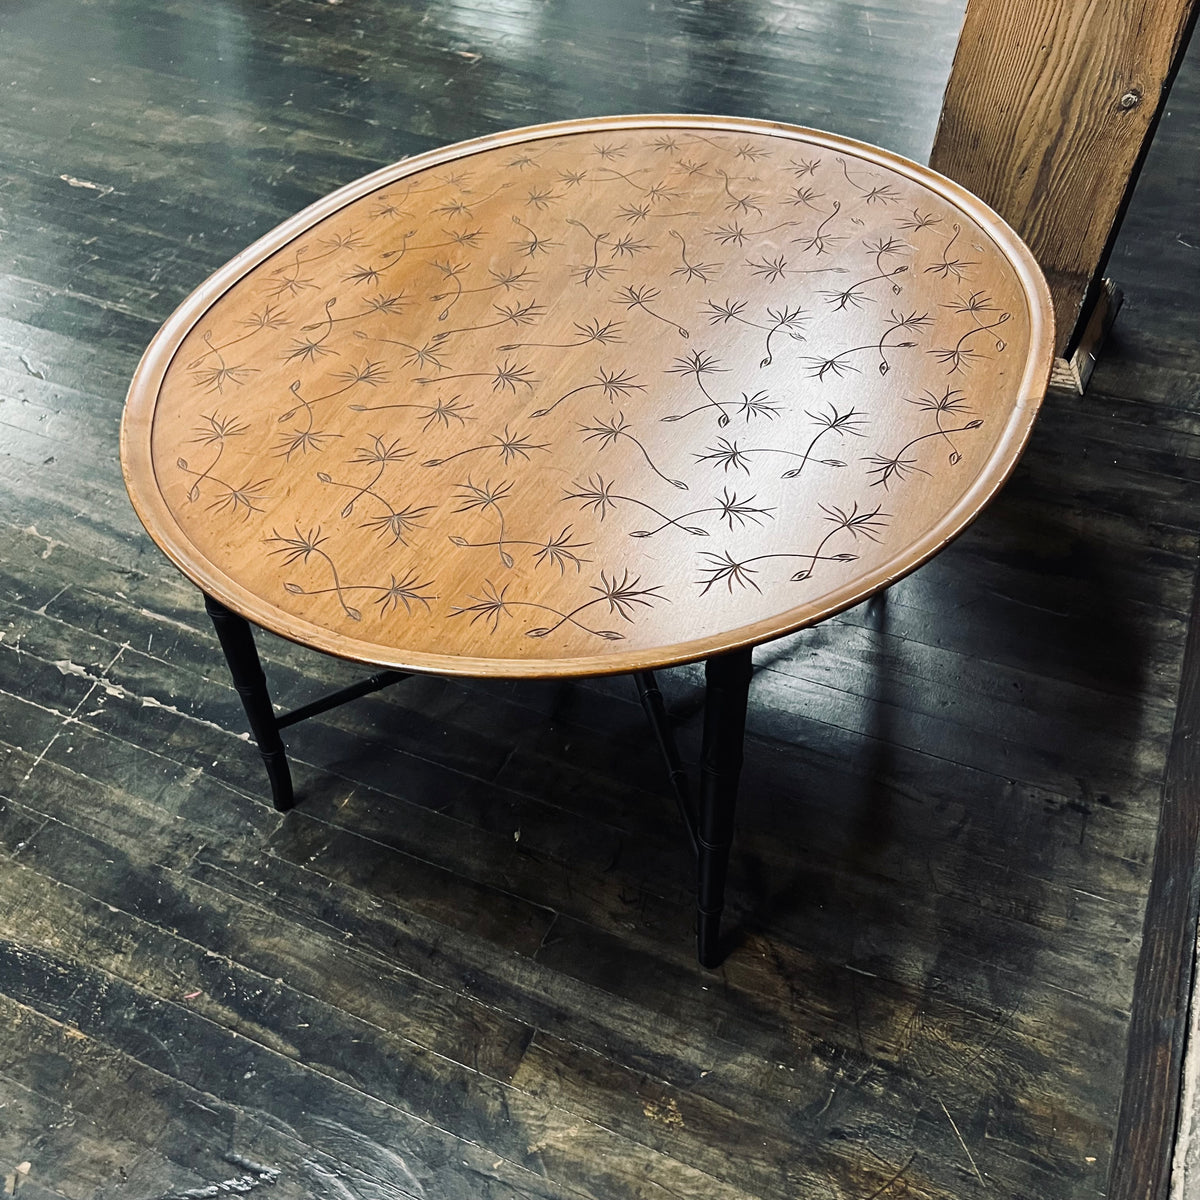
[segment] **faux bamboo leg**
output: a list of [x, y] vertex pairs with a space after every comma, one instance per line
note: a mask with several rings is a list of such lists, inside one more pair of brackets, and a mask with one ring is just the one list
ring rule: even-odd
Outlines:
[[716, 967], [723, 957], [720, 945], [720, 924], [729, 856], [733, 834], [735, 808], [742, 757], [747, 699], [752, 670], [751, 652], [748, 648], [708, 659], [706, 663], [706, 691], [698, 821], [697, 946], [699, 960], [704, 967]]
[[267, 770], [274, 806], [278, 811], [286, 811], [294, 805], [293, 790], [288, 762], [250, 625], [246, 620], [206, 594], [205, 607], [212, 621], [251, 729]]

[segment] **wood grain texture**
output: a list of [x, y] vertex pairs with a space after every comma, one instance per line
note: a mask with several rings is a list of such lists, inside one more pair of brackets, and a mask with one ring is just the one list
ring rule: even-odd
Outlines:
[[1170, 1193], [1173, 1144], [1153, 1137], [1151, 1130], [1178, 1128], [1181, 1117], [1179, 1104], [1184, 1050], [1183, 1032], [1188, 1024], [1194, 978], [1195, 929], [1200, 906], [1200, 700], [1200, 624], [1194, 611], [1184, 656], [1179, 706], [1167, 763], [1159, 837], [1137, 977], [1140, 1002], [1130, 1026], [1127, 1070], [1131, 1079], [1153, 1069], [1159, 1087], [1128, 1087], [1123, 1098], [1119, 1126], [1129, 1150], [1114, 1165], [1111, 1190], [1116, 1197], [1144, 1196], [1148, 1200], [1163, 1200]]
[[1034, 0], [970, 0], [929, 164], [983, 197], [1024, 237], [1046, 273], [1054, 300], [1058, 354], [1069, 352], [1085, 303], [1091, 301], [1190, 32], [1197, 8], [1193, 0], [1084, 0], [1047, 4]]
[[[689, 861], [634, 690], [626, 677], [549, 681], [420, 677], [299, 726], [291, 743], [301, 807], [283, 818], [263, 798], [256, 754], [196, 591], [144, 533], [127, 501], [116, 452], [123, 397], [142, 350], [179, 302], [238, 251], [323, 194], [403, 157], [516, 126], [615, 112], [691, 110], [819, 127], [925, 159], [962, 14], [962, 3], [576, 4], [284, 0], [269, 6], [165, 0], [42, 0], [4, 8], [4, 104], [0, 106], [0, 1139], [0, 1180], [31, 1163], [17, 1199], [155, 1200], [233, 1178], [229, 1153], [279, 1170], [277, 1182], [249, 1194], [299, 1200], [663, 1200], [665, 1193], [777, 1200], [1097, 1200], [1124, 1155], [1158, 1163], [1171, 1133], [1162, 1121], [1130, 1120], [1169, 1084], [1166, 1026], [1126, 1048], [1131, 1028], [1155, 1021], [1135, 989], [1200, 543], [1196, 218], [1200, 60], [1190, 51], [1111, 260], [1128, 297], [1086, 398], [1055, 394], [1003, 493], [954, 544], [887, 595], [759, 651], [728, 911], [738, 945], [716, 977], [694, 965]], [[358, 668], [265, 633], [259, 643], [279, 703], [292, 708], [357, 677]], [[659, 677], [685, 752], [699, 742], [700, 672], [683, 666]]]
[[971, 196], [893, 155], [823, 134], [764, 123], [649, 117], [551, 124], [439, 150], [372, 175], [322, 200], [237, 257], [192, 295], [150, 345], [131, 386], [121, 438], [127, 483], [145, 525], [186, 575], [261, 626], [333, 653], [373, 663], [461, 674], [560, 675], [660, 666], [771, 639], [852, 605], [913, 570], [968, 525], [1008, 476], [1028, 436], [1049, 371], [1052, 334], [1046, 286], [1026, 249]]

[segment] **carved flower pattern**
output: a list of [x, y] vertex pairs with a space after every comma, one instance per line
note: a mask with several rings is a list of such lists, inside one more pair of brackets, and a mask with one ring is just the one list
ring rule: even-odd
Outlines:
[[740, 123], [697, 119], [648, 126], [619, 121], [478, 145], [449, 164], [406, 164], [264, 258], [200, 315], [162, 382], [161, 486], [175, 517], [219, 567], [298, 620], [387, 646], [505, 658], [580, 658], [711, 637], [850, 593], [864, 578], [882, 580], [985, 473], [1006, 474], [1006, 430], [1030, 340], [1029, 304], [1020, 275], [990, 232], [920, 171], [844, 143]]

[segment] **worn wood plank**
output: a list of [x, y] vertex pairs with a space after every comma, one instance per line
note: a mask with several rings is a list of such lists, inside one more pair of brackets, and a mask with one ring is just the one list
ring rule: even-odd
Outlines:
[[972, 0], [968, 5], [930, 163], [987, 201], [1021, 233], [1047, 274], [1055, 304], [1060, 354], [1070, 345], [1086, 298], [1091, 295], [1133, 188], [1138, 168], [1186, 44], [1196, 6], [1191, 0], [1078, 2], [1049, 6], [1030, 0]]
[[[1200, 621], [1194, 609], [1184, 658], [1178, 709], [1166, 769], [1158, 846], [1146, 909], [1145, 932], [1137, 968], [1139, 1004], [1131, 1022], [1120, 1121], [1121, 1138], [1128, 1148], [1113, 1166], [1112, 1191], [1119, 1200], [1140, 1195], [1152, 1200], [1167, 1196], [1171, 1188], [1172, 1146], [1155, 1132], [1178, 1127], [1184, 1045], [1194, 977], [1194, 931], [1200, 907], [1200, 811], [1197, 801], [1200, 762], [1197, 751], [1200, 728]], [[1153, 1087], [1135, 1086], [1132, 1081], [1153, 1079]]]
[[[163, 1152], [115, 1133], [110, 1121], [90, 1119], [61, 1096], [62, 1081], [74, 1072], [66, 1061], [55, 1062], [50, 1038], [32, 1045], [24, 1037], [26, 1052], [40, 1057], [48, 1091], [59, 1085], [59, 1096], [49, 1096], [0, 1071], [0, 1084], [5, 1094], [4, 1121], [0, 1128], [0, 1161], [7, 1170], [6, 1194], [19, 1194], [11, 1188], [15, 1182], [20, 1192], [32, 1197], [92, 1200], [126, 1183], [144, 1187], [146, 1195], [168, 1191], [177, 1180], [182, 1187], [199, 1185], [205, 1181], [169, 1159]], [[18, 1028], [36, 1020], [35, 1015], [15, 1005], [5, 1013]], [[57, 1048], [64, 1061], [71, 1052], [78, 1057], [79, 1041], [67, 1035]], [[20, 1177], [15, 1174], [18, 1164], [29, 1164]], [[53, 1135], [69, 1129], [70, 1137]]]
[[[21, 1195], [145, 1200], [230, 1177], [227, 1150], [279, 1168], [276, 1196], [537, 1198], [702, 1195], [1095, 1200], [1124, 1150], [1117, 1123], [1125, 1039], [1139, 1012], [1134, 980], [1182, 654], [1193, 601], [1200, 425], [1195, 338], [1196, 51], [1180, 75], [1112, 260], [1128, 298], [1087, 397], [1054, 397], [1003, 497], [946, 554], [893, 589], [884, 609], [859, 609], [761, 652], [730, 894], [738, 945], [722, 974], [702, 973], [691, 959], [691, 867], [633, 690], [619, 677], [551, 687], [418, 678], [289, 731], [302, 806], [276, 815], [199, 597], [142, 535], [115, 465], [115, 429], [127, 381], [152, 330], [202, 277], [311, 198], [403, 155], [530, 120], [685, 108], [807, 122], [925, 158], [964, 6], [960, 0], [834, 6], [561, 6], [294, 0], [259, 8], [167, 0], [46, 1], [5, 12], [5, 97], [0, 122], [0, 929], [7, 948], [0, 998], [0, 1170], [34, 1163]], [[281, 704], [300, 704], [357, 676], [355, 668], [264, 636], [263, 655]], [[691, 667], [663, 677], [685, 750], [698, 743], [698, 673]]]
[[[67, 1126], [83, 1125], [81, 1138], [59, 1139], [32, 1160], [39, 1176], [53, 1182], [63, 1175], [64, 1192], [74, 1200], [109, 1200], [152, 1185], [160, 1195], [188, 1186], [207, 1187], [238, 1174], [224, 1158], [230, 1152], [281, 1172], [270, 1194], [300, 1199], [330, 1188], [385, 1195], [394, 1200], [442, 1194], [435, 1181], [440, 1176], [491, 1200], [526, 1200], [578, 1196], [578, 1192], [545, 1188], [527, 1172], [507, 1170], [465, 1145], [454, 1159], [437, 1161], [432, 1146], [411, 1156], [399, 1130], [391, 1127], [386, 1105], [365, 1103], [371, 1117], [344, 1123], [336, 1105], [319, 1113], [269, 1098], [262, 1107], [240, 1106], [144, 1061], [133, 1030], [128, 1051], [107, 1044], [76, 1023], [60, 1021], [41, 1010], [55, 1005], [24, 1004], [2, 997], [0, 1011], [13, 1032], [3, 1066], [6, 1075], [30, 1061], [40, 1063], [46, 1077], [23, 1093], [35, 1119], [67, 1109]], [[12, 1127], [14, 1154], [35, 1146], [48, 1124]], [[422, 1189], [422, 1176], [431, 1159], [435, 1184], [429, 1192]], [[112, 1176], [98, 1173], [96, 1157], [114, 1166]], [[360, 1098], [339, 1087], [351, 1110]], [[383, 1136], [373, 1138], [364, 1131], [374, 1122]], [[112, 1162], [122, 1149], [130, 1155], [128, 1162]], [[106, 999], [98, 988], [97, 1003]]]
[[[887, 989], [878, 997], [879, 1009], [872, 1009], [864, 998], [854, 999], [857, 976], [843, 970], [824, 983], [814, 985], [811, 998], [776, 979], [771, 988], [782, 987], [789, 998], [787, 1017], [778, 1022], [759, 1005], [740, 1002], [723, 987], [711, 989], [702, 981], [688, 988], [669, 984], [662, 978], [662, 964], [655, 965], [628, 941], [621, 950], [597, 954], [604, 940], [589, 939], [582, 955], [594, 965], [575, 985], [604, 997], [594, 1012], [612, 1012], [612, 1020], [624, 1020], [624, 1014], [646, 1010], [648, 997], [662, 987], [655, 1009], [655, 1023], [680, 1022], [684, 1040], [695, 1040], [700, 1066], [684, 1069], [685, 1075], [698, 1070], [707, 1080], [713, 1049], [698, 1040], [700, 1028], [708, 1029], [718, 1040], [716, 1053], [720, 1062], [729, 1059], [724, 1044], [741, 1046], [763, 1056], [765, 1074], [754, 1087], [759, 1091], [770, 1079], [773, 1087], [802, 1088], [810, 1098], [807, 1113], [826, 1112], [821, 1106], [829, 1094], [809, 1091], [799, 1064], [831, 1053], [834, 1059], [827, 1069], [835, 1087], [843, 1072], [874, 1077], [876, 1072], [901, 1071], [884, 1086], [884, 1092], [901, 1106], [891, 1128], [907, 1130], [921, 1102], [914, 1107], [903, 1079], [912, 1055], [920, 1062], [929, 1051], [920, 1049], [912, 1040], [911, 1012], [944, 1002], [927, 991], [918, 999], [902, 988], [898, 994]], [[928, 1032], [930, 1037], [941, 1037], [952, 1026], [969, 1042], [978, 1037], [989, 1047], [1000, 1038], [1013, 1014], [993, 1012], [968, 1015], [952, 1002], [940, 1019], [931, 1022]], [[457, 956], [466, 951], [473, 959], [468, 975], [471, 992], [491, 993], [495, 985], [494, 973], [501, 962], [504, 975], [525, 974], [519, 958], [480, 961], [467, 944], [454, 945], [440, 937], [438, 954], [449, 959], [442, 965], [458, 975]], [[339, 927], [348, 922], [360, 947], [374, 941], [377, 935], [372, 924], [353, 915], [353, 903], [344, 889], [317, 882], [313, 891], [323, 914]], [[258, 878], [267, 877], [267, 887], [293, 904], [299, 896], [296, 884], [302, 879], [276, 860], [257, 859], [251, 869]], [[906, 1031], [905, 1048], [898, 1055], [879, 1019], [890, 1012]], [[761, 1119], [774, 1121], [802, 1114], [788, 1106], [772, 1102], [764, 1107]], [[834, 1032], [851, 1011], [856, 1012], [855, 1026], [860, 1032], [848, 1043]], [[1049, 1098], [1033, 1110], [1036, 1120], [1056, 1121], [1057, 1104]], [[696, 976], [686, 943], [681, 942], [677, 967], [683, 975]], [[626, 1035], [612, 1025], [599, 1046], [603, 1049]], [[829, 1134], [836, 1139], [848, 1116], [840, 1108]], [[404, 925], [409, 936], [422, 937], [420, 922], [408, 916]], [[547, 953], [556, 943], [550, 941], [538, 957], [539, 968], [533, 968], [533, 981], [548, 961]], [[954, 1050], [953, 1054], [982, 1067], [980, 1056], [969, 1050]], [[831, 989], [829, 1017], [818, 1016], [811, 1005], [824, 1004]], [[863, 1030], [875, 1029], [881, 1041], [862, 1043]], [[540, 985], [523, 1003], [537, 1003]], [[862, 1119], [874, 1128], [878, 1118], [864, 1113]], [[234, 878], [222, 872], [223, 886], [232, 887]], [[998, 1141], [1003, 1139], [999, 1122], [992, 1131]], [[1012, 1061], [997, 1051], [997, 1065]], [[280, 892], [278, 881], [289, 877], [290, 883]], [[556, 990], [567, 981], [561, 974], [554, 985]], [[856, 1068], [856, 1053], [868, 1057]], [[577, 1018], [571, 1017], [567, 1028], [574, 1029]], [[424, 959], [427, 969], [434, 969], [432, 960]], [[390, 926], [385, 919], [378, 933]], [[393, 943], [392, 953], [403, 951]], [[768, 964], [768, 973], [774, 975], [775, 968]], [[768, 1108], [777, 1114], [768, 1119]], [[1002, 1121], [998, 1109], [994, 1120]], [[846, 1099], [852, 1103], [853, 1089]], [[660, 1061], [656, 1073], [664, 1068]]]
[[[550, 850], [566, 870], [586, 848], [587, 840], [597, 835], [579, 828], [578, 821], [586, 816], [587, 803], [572, 806], [572, 815], [566, 820], [554, 820], [554, 809], [535, 809], [512, 798], [506, 807], [499, 809], [486, 790], [477, 788], [467, 790], [460, 783], [455, 804], [458, 818], [474, 825], [491, 825], [497, 837], [492, 840], [493, 848], [504, 846], [505, 840], [525, 827], [529, 827], [533, 842], [527, 844], [531, 850], [541, 853]], [[76, 651], [69, 657], [57, 658], [50, 664], [68, 675], [99, 680], [103, 685], [103, 696], [89, 703], [98, 707], [90, 707], [82, 715], [85, 723], [103, 730], [133, 728], [126, 721], [114, 726], [113, 721], [116, 711], [136, 712], [146, 705], [145, 696], [155, 694], [153, 688], [148, 688], [145, 670], [139, 667], [133, 676], [108, 669], [116, 649], [110, 642], [98, 653], [86, 642], [80, 649], [91, 652], [91, 660]], [[411, 820], [402, 821], [382, 807], [376, 816], [357, 803], [342, 813], [351, 796], [347, 793], [335, 801], [339, 821], [366, 829], [378, 830], [377, 836], [383, 836], [388, 824], [402, 828], [410, 840], [421, 828]], [[631, 794], [631, 804], [621, 819], [622, 827], [639, 812], [645, 815], [656, 810], [661, 814], [657, 822], [643, 825], [660, 843], [667, 842], [667, 861], [676, 858], [676, 879], [681, 865], [677, 852], [675, 830], [666, 807], [660, 804], [648, 810], [640, 790]], [[426, 791], [436, 797], [438, 772], [425, 769], [406, 755], [398, 759], [402, 778], [408, 781], [408, 802], [422, 803], [420, 798]], [[553, 776], [546, 772], [556, 772], [554, 747], [562, 743], [562, 737], [556, 737], [553, 744], [540, 752], [528, 777], [541, 781], [539, 792], [557, 808], [556, 786], [544, 786]], [[474, 767], [454, 747], [448, 753], [435, 755], [439, 766], [482, 772], [485, 779], [492, 777], [499, 758], [476, 758]], [[593, 737], [580, 760], [579, 771], [606, 773], [603, 765], [606, 758], [612, 761], [612, 749]], [[439, 815], [431, 821], [424, 819], [429, 828], [422, 855], [434, 855], [446, 836], [440, 829], [442, 817], [451, 815], [445, 801], [434, 800]], [[642, 740], [642, 772], [654, 769], [646, 737], [640, 726], [640, 714], [630, 711], [626, 717], [633, 723], [615, 731], [618, 738], [627, 738], [631, 733]], [[392, 740], [411, 716], [406, 708], [389, 704], [390, 715], [376, 718], [385, 737]], [[71, 753], [85, 752], [96, 742], [96, 737], [80, 738], [81, 725], [69, 743]], [[654, 857], [645, 860], [644, 867], [647, 874], [660, 875], [663, 867], [664, 852], [656, 849]], [[43, 662], [50, 656], [64, 653], [58, 641], [39, 647], [35, 638], [34, 649], [40, 649]], [[68, 762], [62, 756], [64, 748], [49, 747], [46, 754], [51, 762]], [[231, 699], [226, 697], [226, 719], [236, 728], [237, 714]], [[459, 723], [468, 718], [456, 710], [447, 710], [438, 717]], [[94, 756], [88, 760], [87, 772], [96, 775], [105, 770]], [[348, 739], [339, 734], [337, 740], [327, 741], [331, 757], [336, 757], [336, 746]], [[243, 786], [254, 786], [255, 777], [252, 768], [243, 772]], [[1129, 831], [1118, 834], [1126, 855], [1130, 852]], [[602, 860], [617, 851], [619, 843], [607, 834], [611, 849], [603, 852]], [[30, 653], [30, 635], [28, 628], [18, 631]], [[361, 741], [364, 732], [358, 728], [347, 736]], [[628, 776], [627, 787], [639, 780], [636, 772]], [[576, 784], [563, 789], [568, 795], [579, 790]], [[516, 760], [510, 759], [507, 770], [516, 770]], [[609, 771], [608, 776], [614, 784], [622, 782]], [[194, 759], [187, 769], [195, 772], [198, 764]], [[422, 739], [417, 735], [413, 748], [419, 749]], [[47, 740], [54, 735], [49, 727], [43, 737]], [[624, 852], [627, 863], [630, 851], [637, 856], [637, 848]], [[152, 682], [159, 674], [157, 667], [150, 676]], [[317, 748], [324, 743], [318, 735]], [[773, 819], [779, 829], [777, 814]], [[132, 657], [127, 649], [124, 657]]]
[[[43, 945], [58, 955], [79, 956], [79, 950], [110, 972], [164, 996], [186, 996], [189, 1009], [221, 1023], [236, 1023], [241, 1037], [262, 1043], [375, 1094], [398, 1094], [444, 1125], [449, 1118], [470, 1132], [471, 1116], [452, 1118], [445, 1105], [477, 1089], [435, 1057], [421, 1052], [373, 1022], [348, 1023], [341, 1003], [318, 1002], [294, 991], [291, 984], [243, 969], [187, 943], [133, 927], [126, 933], [97, 917], [100, 907], [61, 897], [62, 888], [47, 890], [43, 881], [26, 870], [0, 911], [0, 927], [11, 936], [12, 924], [27, 922], [30, 905], [44, 906], [77, 920], [64, 937], [60, 922], [37, 921], [21, 931], [23, 942]], [[795, 1154], [790, 1144], [763, 1136], [760, 1127], [742, 1122], [724, 1110], [705, 1116], [705, 1102], [692, 1102], [688, 1116], [690, 1160], [716, 1177], [757, 1189], [774, 1187], [781, 1177], [795, 1186], [817, 1186], [817, 1167], [786, 1166]], [[547, 1104], [566, 1105], [572, 1112], [608, 1123], [612, 1106], [597, 1102], [600, 1086], [590, 1088], [591, 1105], [573, 1104], [574, 1095], [552, 1085], [564, 1062], [528, 1064], [525, 1044], [532, 1030], [520, 1037], [516, 1059], [508, 1064], [476, 1056], [474, 1069], [494, 1081], [497, 1066], [512, 1079], [521, 1063], [520, 1077], [496, 1094], [511, 1113], [531, 1104], [524, 1091]], [[656, 1122], [671, 1128], [681, 1103], [661, 1087], [657, 1106], [644, 1102], [640, 1120], [627, 1121], [620, 1132], [633, 1143], [654, 1148]], [[116, 937], [108, 952], [86, 943], [105, 934]], [[718, 1132], [728, 1149], [716, 1153], [705, 1139]], [[395, 1005], [380, 1010], [392, 1027], [397, 1013]], [[488, 1049], [483, 1030], [476, 1051]], [[742, 1152], [730, 1153], [735, 1142]]]
[[[196, 1089], [226, 1095], [243, 1107], [291, 1112], [317, 1109], [328, 1119], [370, 1130], [373, 1137], [399, 1152], [428, 1198], [460, 1196], [477, 1174], [502, 1180], [507, 1175], [525, 1184], [516, 1194], [608, 1196], [614, 1188], [648, 1197], [660, 1188], [686, 1193], [688, 1189], [729, 1200], [750, 1196], [740, 1187], [720, 1181], [674, 1158], [638, 1152], [634, 1145], [551, 1104], [539, 1103], [526, 1093], [496, 1094], [476, 1075], [454, 1102], [479, 1106], [495, 1138], [497, 1108], [506, 1108], [507, 1143], [490, 1150], [486, 1167], [473, 1141], [444, 1133], [435, 1114], [409, 1113], [404, 1092], [378, 1073], [387, 1071], [386, 1057], [362, 1054], [361, 1067], [381, 1080], [374, 1087], [361, 1071], [340, 1079], [322, 1070], [319, 1063], [300, 1065], [288, 1055], [239, 1036], [236, 1054], [229, 1054], [229, 1033], [178, 1003], [160, 999], [106, 975], [30, 947], [13, 948], [0, 944], [1, 969], [18, 968], [12, 999], [61, 1021], [64, 997], [69, 995], [72, 1020], [85, 1036], [94, 1037], [102, 1030], [105, 1042]], [[338, 1074], [344, 1074], [353, 1047], [335, 1042], [336, 1051], [347, 1058]], [[572, 1172], [571, 1186], [562, 1188], [561, 1167], [569, 1160]]]

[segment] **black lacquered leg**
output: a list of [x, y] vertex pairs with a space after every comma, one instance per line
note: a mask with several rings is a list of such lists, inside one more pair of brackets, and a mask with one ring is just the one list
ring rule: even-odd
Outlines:
[[734, 815], [743, 750], [745, 720], [752, 665], [750, 648], [706, 660], [706, 697], [701, 764], [700, 799], [697, 827], [698, 857], [697, 905], [698, 909], [697, 947], [700, 964], [709, 968], [717, 966], [722, 958], [719, 934], [729, 856], [733, 835]]
[[684, 825], [694, 852], [698, 852], [695, 835], [695, 824], [689, 796], [688, 773], [682, 762], [671, 731], [664, 701], [653, 672], [648, 670], [635, 673], [635, 680], [643, 707], [653, 731], [668, 772], [669, 781]]
[[274, 806], [279, 812], [290, 809], [294, 802], [289, 766], [250, 625], [246, 620], [206, 594], [205, 605], [213, 624], [254, 737], [264, 761], [271, 787]]

